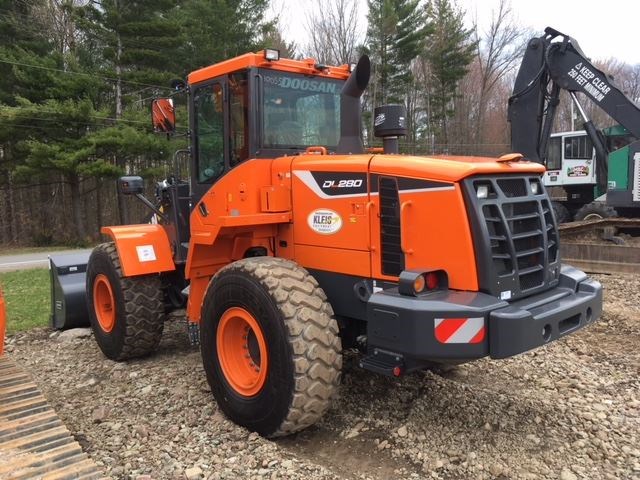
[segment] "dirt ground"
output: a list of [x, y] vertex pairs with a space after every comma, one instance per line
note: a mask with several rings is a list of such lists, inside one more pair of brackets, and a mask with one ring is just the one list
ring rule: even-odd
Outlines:
[[385, 479], [389, 478], [476, 479], [640, 479], [640, 275], [596, 276], [605, 285], [605, 311], [599, 323], [543, 348], [503, 361], [483, 360], [458, 367], [448, 372], [427, 371], [393, 380], [358, 370], [354, 353], [347, 353], [340, 398], [319, 424], [296, 435], [275, 441], [266, 440], [231, 423], [219, 412], [206, 383], [198, 349], [189, 345], [183, 320], [168, 322], [159, 352], [150, 358], [120, 364], [104, 359], [91, 336], [62, 341], [58, 334], [42, 328], [11, 337], [8, 354], [29, 371], [76, 438], [111, 477], [121, 479], [207, 478], [212, 479], [293, 478]]

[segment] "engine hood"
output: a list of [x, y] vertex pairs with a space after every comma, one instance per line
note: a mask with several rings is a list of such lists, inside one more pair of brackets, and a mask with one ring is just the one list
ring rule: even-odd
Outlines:
[[292, 170], [301, 170], [341, 172], [367, 172], [397, 176], [426, 179], [449, 182], [458, 182], [470, 176], [482, 174], [512, 174], [535, 173], [542, 174], [545, 170], [543, 166], [538, 163], [520, 160], [516, 161], [500, 161], [496, 158], [486, 157], [456, 156], [422, 156], [373, 154], [349, 155], [327, 155], [305, 154], [294, 158], [292, 164]]

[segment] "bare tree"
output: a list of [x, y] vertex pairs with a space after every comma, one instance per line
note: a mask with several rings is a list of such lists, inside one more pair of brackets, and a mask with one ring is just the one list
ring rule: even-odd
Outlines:
[[526, 43], [531, 34], [527, 29], [523, 29], [518, 23], [511, 8], [510, 0], [500, 0], [498, 7], [492, 13], [492, 18], [488, 30], [482, 34], [476, 24], [477, 55], [480, 79], [478, 95], [478, 104], [475, 134], [475, 139], [478, 144], [484, 141], [484, 122], [487, 109], [492, 93], [499, 82], [515, 68], [522, 57]]
[[74, 48], [77, 34], [73, 17], [73, 8], [80, 2], [73, 0], [49, 0], [39, 3], [34, 3], [33, 17], [40, 23], [39, 28], [43, 29], [42, 34], [54, 40], [58, 51], [64, 55]]
[[362, 31], [358, 14], [358, 0], [319, 0], [314, 3], [314, 7], [308, 14], [306, 20], [308, 30], [311, 36], [309, 43], [304, 50], [306, 54], [325, 64], [344, 64], [354, 61], [357, 51], [357, 47], [362, 43]]
[[626, 64], [620, 74], [620, 78], [619, 83], [624, 93], [637, 104], [640, 104], [640, 62], [639, 64], [631, 65]]
[[265, 33], [263, 37], [263, 42], [266, 47], [279, 49], [281, 57], [293, 59], [298, 58], [299, 46], [295, 41], [288, 41], [288, 34], [286, 22], [284, 20], [284, 16], [285, 4], [280, 2], [272, 1], [269, 4], [270, 16], [274, 24], [274, 28]]

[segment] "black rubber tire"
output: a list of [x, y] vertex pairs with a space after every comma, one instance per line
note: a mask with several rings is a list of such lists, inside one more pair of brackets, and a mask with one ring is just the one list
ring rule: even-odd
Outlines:
[[565, 223], [570, 221], [571, 217], [569, 210], [561, 203], [556, 201], [552, 201], [552, 206], [556, 220], [557, 224]]
[[[161, 339], [164, 323], [164, 305], [161, 278], [156, 275], [129, 277], [123, 277], [118, 254], [114, 242], [100, 244], [93, 250], [88, 263], [86, 279], [88, 309], [94, 336], [101, 350], [108, 358], [119, 361], [147, 355], [156, 350]], [[97, 321], [93, 298], [93, 286], [97, 274], [104, 274], [108, 279], [115, 297], [116, 320], [113, 329], [109, 332], [104, 331]]]
[[[267, 437], [284, 436], [301, 430], [317, 422], [330, 406], [340, 384], [342, 363], [341, 342], [337, 323], [325, 294], [316, 281], [306, 270], [291, 261], [269, 257], [254, 257], [235, 262], [220, 270], [211, 280], [204, 299], [200, 329], [203, 364], [211, 390], [222, 411], [234, 422]], [[216, 334], [221, 315], [231, 307], [241, 307], [248, 311], [258, 323], [265, 338], [270, 360], [265, 384], [259, 392], [251, 397], [241, 396], [229, 385], [221, 369], [216, 349]]]
[[615, 217], [619, 216], [616, 210], [612, 207], [608, 206], [604, 203], [600, 202], [592, 202], [581, 207], [576, 213], [574, 217], [574, 221], [591, 220], [595, 220]]

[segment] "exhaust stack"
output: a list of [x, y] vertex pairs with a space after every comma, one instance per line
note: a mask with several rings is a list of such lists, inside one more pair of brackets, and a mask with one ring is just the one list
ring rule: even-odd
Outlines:
[[349, 154], [364, 153], [364, 147], [361, 136], [361, 130], [362, 126], [361, 117], [360, 97], [361, 97], [368, 84], [370, 76], [370, 61], [368, 55], [363, 55], [358, 62], [356, 67], [341, 90], [340, 107], [340, 126], [341, 130], [339, 143], [337, 147], [337, 153]]

